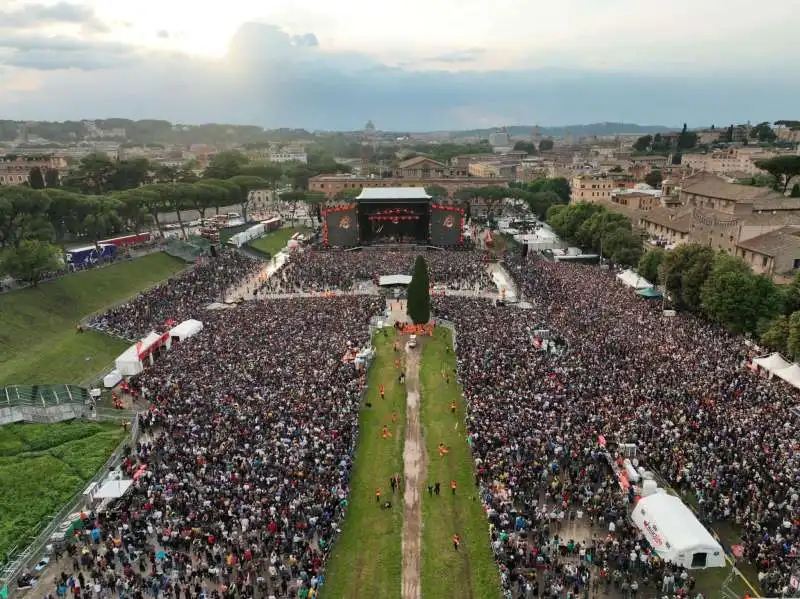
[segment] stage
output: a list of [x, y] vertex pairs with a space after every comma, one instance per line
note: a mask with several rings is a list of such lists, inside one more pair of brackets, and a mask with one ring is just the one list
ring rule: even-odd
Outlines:
[[460, 245], [464, 243], [464, 210], [448, 204], [434, 204], [423, 187], [394, 187], [390, 188], [364, 188], [353, 203], [341, 204], [323, 210], [323, 244], [333, 247], [346, 247], [367, 246], [375, 244], [417, 244], [444, 247]]

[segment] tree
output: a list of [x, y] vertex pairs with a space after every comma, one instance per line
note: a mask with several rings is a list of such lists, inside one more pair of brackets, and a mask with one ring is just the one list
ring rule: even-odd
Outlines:
[[789, 326], [789, 318], [785, 315], [781, 315], [772, 322], [767, 330], [761, 335], [761, 343], [775, 351], [788, 354], [787, 348], [790, 331]]
[[427, 265], [425, 259], [421, 255], [416, 258], [411, 282], [408, 287], [407, 313], [414, 324], [426, 324], [430, 319], [430, 284]]
[[749, 137], [752, 139], [757, 139], [759, 142], [766, 143], [775, 141], [778, 137], [768, 122], [762, 122], [752, 128], [749, 133]]
[[659, 277], [676, 306], [693, 311], [699, 311], [701, 307], [701, 288], [710, 274], [714, 256], [714, 252], [710, 247], [696, 244], [685, 244], [667, 253], [662, 261], [659, 271]]
[[7, 274], [17, 280], [27, 282], [36, 287], [45, 274], [61, 269], [63, 264], [59, 259], [60, 251], [58, 247], [42, 241], [34, 240], [23, 240], [19, 246], [8, 250], [2, 254], [2, 259], [0, 263], [0, 272]]
[[630, 229], [619, 227], [612, 230], [603, 240], [603, 250], [612, 262], [619, 265], [628, 267], [635, 266], [639, 261], [642, 254], [642, 238]]
[[269, 183], [263, 178], [244, 175], [238, 175], [227, 180], [240, 188], [240, 197], [239, 202], [241, 209], [241, 216], [247, 221], [247, 211], [251, 197], [250, 195], [252, 191], [260, 189], [268, 189]]
[[446, 199], [449, 195], [447, 191], [444, 187], [437, 185], [425, 187], [426, 193], [435, 199]]
[[42, 171], [40, 167], [36, 166], [31, 169], [29, 175], [28, 179], [30, 187], [37, 190], [43, 189], [45, 187], [45, 183]]
[[126, 228], [133, 230], [136, 234], [140, 233], [144, 226], [153, 220], [152, 216], [148, 213], [146, 196], [140, 193], [140, 190], [130, 190], [119, 193], [116, 197], [118, 201], [118, 213], [120, 218], [125, 224]]
[[800, 357], [800, 311], [798, 311], [793, 313], [789, 318], [789, 330], [787, 344], [787, 352], [792, 359]]
[[548, 151], [553, 149], [554, 145], [554, 144], [553, 140], [549, 139], [544, 139], [540, 141], [539, 146], [539, 151], [542, 152]]
[[648, 250], [641, 257], [637, 266], [637, 271], [639, 275], [651, 283], [656, 284], [660, 283], [659, 272], [660, 266], [664, 259], [666, 254], [665, 250], [656, 247]]
[[301, 190], [293, 190], [288, 192], [283, 193], [279, 196], [281, 201], [290, 205], [291, 207], [290, 213], [291, 215], [291, 226], [294, 226], [296, 211], [298, 203], [305, 200], [305, 192]]
[[795, 183], [792, 188], [790, 193], [790, 197], [795, 198], [800, 198], [800, 184]]
[[207, 183], [205, 180], [194, 184], [197, 193], [192, 196], [193, 208], [199, 212], [201, 220], [204, 220], [206, 212], [209, 208], [225, 205], [228, 198], [228, 192], [222, 187]]
[[678, 137], [677, 144], [677, 149], [680, 153], [680, 151], [692, 148], [696, 146], [698, 137], [696, 133], [688, 131], [686, 123], [684, 123], [682, 130]]
[[571, 195], [571, 189], [569, 183], [565, 177], [557, 177], [555, 178], [543, 178], [537, 179], [529, 183], [525, 186], [525, 190], [532, 193], [551, 191], [559, 195], [563, 203], [569, 203]]
[[241, 174], [241, 169], [248, 163], [248, 159], [245, 155], [238, 151], [224, 151], [218, 153], [211, 159], [209, 164], [203, 174], [203, 179], [229, 179], [237, 175]]
[[104, 153], [92, 153], [82, 158], [75, 169], [67, 178], [64, 186], [81, 193], [96, 195], [105, 193], [109, 187], [109, 183], [115, 171], [115, 163]]
[[35, 190], [23, 185], [6, 185], [0, 187], [0, 247], [18, 247], [22, 240], [32, 239], [49, 242], [53, 239], [54, 233], [48, 214], [50, 199], [43, 191]]
[[645, 183], [650, 186], [654, 188], [660, 188], [662, 180], [662, 174], [660, 170], [651, 170], [645, 177]]
[[290, 181], [293, 189], [300, 190], [306, 190], [308, 187], [309, 180], [313, 173], [307, 166], [301, 164], [297, 164], [292, 166], [287, 170], [286, 175]]
[[518, 141], [514, 144], [513, 149], [515, 151], [523, 151], [530, 155], [537, 154], [537, 150], [536, 145], [532, 142]]
[[643, 152], [647, 151], [650, 147], [654, 138], [650, 134], [639, 137], [633, 145], [634, 151]]
[[58, 171], [59, 170], [47, 168], [44, 172], [45, 187], [50, 188], [54, 188], [60, 186], [60, 175]]
[[87, 207], [86, 201], [83, 196], [57, 188], [48, 188], [43, 192], [50, 200], [47, 214], [54, 231], [54, 240], [58, 243], [62, 243], [68, 235], [77, 236], [82, 233], [82, 223]]
[[545, 218], [551, 206], [558, 204], [564, 204], [562, 197], [555, 192], [551, 190], [534, 193], [530, 193], [524, 192], [526, 197], [522, 198], [526, 201], [530, 210], [539, 218]]
[[107, 196], [102, 197], [93, 197], [87, 198], [88, 207], [88, 211], [83, 220], [83, 229], [85, 234], [92, 240], [99, 255], [101, 252], [99, 245], [99, 240], [106, 236], [108, 233], [121, 224], [121, 220], [118, 215], [119, 201], [114, 198]]
[[776, 189], [785, 193], [792, 179], [796, 176], [800, 175], [800, 156], [794, 155], [781, 155], [769, 159], [756, 161], [756, 166], [768, 172], [776, 178]]

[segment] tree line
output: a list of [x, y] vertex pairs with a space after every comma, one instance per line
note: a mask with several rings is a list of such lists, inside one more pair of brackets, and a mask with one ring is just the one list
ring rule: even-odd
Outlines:
[[800, 359], [800, 274], [788, 285], [775, 284], [769, 277], [755, 274], [741, 258], [722, 252], [716, 252], [710, 247], [690, 243], [669, 251], [658, 248], [651, 249], [642, 256], [637, 269], [640, 275], [649, 281], [663, 286], [673, 307], [706, 317], [734, 333], [750, 335], [764, 345], [793, 359]]

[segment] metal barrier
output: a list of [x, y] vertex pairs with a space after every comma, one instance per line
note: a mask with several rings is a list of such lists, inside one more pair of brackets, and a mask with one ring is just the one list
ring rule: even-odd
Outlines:
[[49, 519], [49, 523], [46, 527], [39, 531], [34, 540], [22, 551], [15, 555], [9, 555], [0, 572], [0, 589], [7, 587], [10, 598], [20, 593], [15, 582], [24, 569], [28, 569], [36, 563], [49, 543], [51, 537], [69, 514], [80, 511], [85, 502], [83, 493], [86, 488], [93, 483], [98, 483], [106, 477], [108, 473], [118, 466], [123, 460], [126, 446], [135, 444], [138, 440], [140, 434], [139, 419], [137, 414], [131, 421], [131, 430], [130, 435], [125, 437], [103, 466], [91, 480], [85, 483], [77, 493], [54, 515]]

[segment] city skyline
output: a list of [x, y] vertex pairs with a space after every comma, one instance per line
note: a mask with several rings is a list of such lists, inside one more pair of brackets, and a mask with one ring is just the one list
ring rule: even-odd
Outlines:
[[792, 118], [800, 81], [789, 76], [800, 55], [791, 38], [800, 8], [777, 0], [724, 2], [709, 0], [700, 8], [684, 0], [659, 8], [657, 24], [652, 22], [652, 12], [629, 0], [616, 0], [601, 7], [583, 0], [571, 0], [556, 7], [532, 6], [519, 0], [509, 0], [493, 13], [474, 0], [460, 2], [458, 11], [413, 0], [395, 8], [391, 17], [356, 0], [337, 10], [320, 1], [278, 2], [259, 8], [240, 0], [226, 2], [224, 13], [191, 6], [181, 0], [108, 3], [91, 0], [52, 3], [19, 0], [0, 11], [0, 117], [23, 120], [75, 120], [113, 117], [166, 119], [175, 122], [222, 122], [277, 127], [349, 130], [360, 128], [368, 117], [384, 130], [453, 130], [516, 124], [564, 125], [607, 121], [672, 126], [686, 122], [691, 126]]

